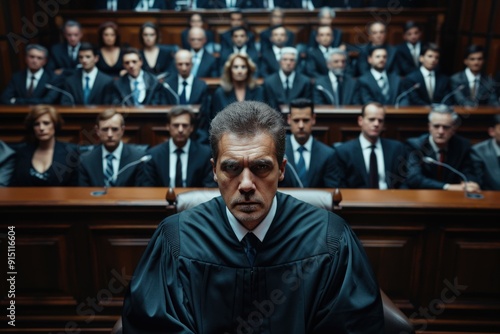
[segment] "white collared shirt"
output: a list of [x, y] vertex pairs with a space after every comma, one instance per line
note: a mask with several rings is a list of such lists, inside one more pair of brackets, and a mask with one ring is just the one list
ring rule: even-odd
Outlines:
[[388, 77], [385, 70], [381, 72], [379, 72], [373, 68], [371, 68], [370, 71], [373, 76], [377, 82], [377, 83], [381, 89], [382, 87], [382, 80], [379, 79], [382, 77], [383, 77], [388, 86], [389, 84]]
[[136, 8], [134, 9], [137, 11], [144, 11], [155, 8], [154, 7], [154, 4], [155, 0], [140, 0], [137, 4]]
[[[427, 91], [429, 91], [429, 89], [432, 89], [433, 93], [435, 92], [436, 82], [436, 80], [435, 71], [430, 71], [423, 66], [420, 66], [420, 72], [422, 73], [426, 87]], [[429, 87], [429, 74], [432, 73], [431, 85], [433, 86]]]
[[328, 57], [329, 47], [325, 47], [321, 45], [318, 45], [318, 46], [320, 50], [323, 54], [326, 59]]
[[88, 73], [82, 70], [82, 86], [85, 90], [86, 80], [85, 78], [88, 76], [89, 78], [89, 86], [91, 91], [96, 79], [96, 77], [98, 73], [98, 71], [97, 67], [95, 67]]
[[[286, 83], [287, 77], [283, 71], [281, 70], [278, 71], [282, 84], [284, 90], [286, 87]], [[292, 71], [288, 77], [288, 85], [290, 90], [292, 89], [295, 76], [295, 71]]]
[[245, 54], [246, 56], [247, 52], [247, 46], [245, 45], [240, 48], [242, 49], [239, 49], [235, 46], [233, 46], [233, 53], [240, 54]]
[[[178, 148], [170, 138], [169, 143], [169, 168], [170, 182], [169, 186], [173, 188], [175, 185], [176, 173], [177, 153], [175, 152]], [[184, 147], [180, 148], [183, 150], [183, 154], [181, 154], [182, 172], [183, 177], [182, 178], [183, 187], [187, 186], [186, 185], [186, 178], [187, 174], [188, 160], [190, 144], [190, 139], [188, 139]]]
[[236, 218], [230, 211], [226, 205], [226, 212], [229, 223], [239, 242], [245, 237], [248, 232], [252, 232], [262, 243], [268, 231], [275, 216], [277, 208], [277, 200], [275, 196], [271, 205], [270, 209], [268, 213], [261, 223], [252, 231], [246, 229]]
[[190, 74], [188, 78], [183, 78], [182, 76], [178, 75], [178, 93], [179, 97], [181, 95], [184, 88], [183, 84], [183, 80], [187, 82], [186, 89], [186, 94], [185, 92], [186, 97], [186, 101], [189, 101], [193, 85], [193, 82], [194, 78], [192, 74]]
[[204, 53], [204, 48], [202, 47], [201, 49], [196, 52], [194, 49], [191, 49], [190, 51], [192, 55], [192, 58], [193, 66], [194, 68], [195, 62], [200, 63]]
[[76, 60], [78, 60], [78, 53], [81, 43], [78, 43], [76, 46], [72, 47], [72, 46], [68, 44], [67, 47], [68, 56], [69, 55], [71, 55], [71, 59]]
[[26, 90], [28, 91], [31, 84], [32, 76], [36, 77], [35, 78], [33, 85], [33, 90], [35, 90], [42, 76], [43, 76], [44, 70], [43, 68], [40, 68], [37, 72], [33, 73], [28, 69], [27, 71], [26, 86]]
[[294, 154], [294, 158], [295, 164], [296, 166], [300, 158], [300, 153], [298, 150], [299, 146], [303, 146], [305, 149], [302, 154], [304, 158], [306, 169], [306, 170], [310, 170], [309, 169], [311, 158], [312, 146], [313, 142], [313, 138], [311, 135], [308, 139], [304, 145], [301, 145], [298, 143], [293, 135], [291, 135], [290, 138], [291, 143]]
[[[476, 79], [477, 81], [478, 85], [481, 79], [481, 75], [479, 73], [477, 76], [472, 73], [469, 68], [466, 68], [465, 70], [465, 74], [467, 78], [470, 91], [474, 87], [474, 83]], [[476, 89], [478, 88], [477, 86]]]
[[123, 142], [120, 141], [119, 145], [118, 146], [113, 152], [109, 152], [105, 147], [106, 146], [102, 145], [102, 156], [103, 172], [105, 173], [107, 166], [107, 161], [106, 156], [111, 153], [114, 157], [113, 162], [112, 160], [114, 175], [113, 173], [112, 181], [116, 181], [118, 170], [119, 172], [120, 161], [122, 153], [123, 147]]
[[332, 84], [332, 88], [335, 96], [337, 95], [338, 83], [337, 76], [331, 71], [329, 71], [328, 74], [330, 81]]
[[[385, 169], [384, 156], [380, 138], [378, 138], [375, 144], [375, 152], [377, 159], [377, 166], [379, 177], [379, 189], [387, 189], [388, 187], [387, 182], [386, 184]], [[364, 137], [363, 134], [360, 134], [359, 139], [367, 172], [369, 175], [370, 163], [371, 147], [373, 144]]]
[[108, 0], [107, 3], [107, 10], [114, 11], [118, 10], [117, 9], [117, 4], [118, 0]]
[[420, 42], [418, 42], [414, 45], [408, 42], [406, 42], [408, 49], [410, 50], [415, 63], [417, 65], [419, 61], [419, 58], [421, 50], [420, 46]]
[[131, 92], [133, 92], [135, 87], [134, 83], [135, 81], [139, 82], [137, 87], [139, 91], [139, 95], [138, 100], [141, 104], [143, 102], [146, 96], [146, 87], [144, 79], [144, 73], [142, 69], [137, 77], [138, 78], [133, 78], [133, 77], [129, 75], [130, 84]]
[[276, 59], [279, 63], [281, 56], [281, 51], [282, 49], [277, 46], [273, 44], [272, 47], [272, 49], [274, 53]]

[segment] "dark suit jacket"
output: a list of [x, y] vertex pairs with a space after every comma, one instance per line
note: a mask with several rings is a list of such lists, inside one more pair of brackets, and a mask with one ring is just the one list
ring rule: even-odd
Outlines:
[[[272, 49], [272, 43], [270, 40], [272, 29], [273, 28], [267, 28], [261, 32], [259, 36], [261, 50], [261, 54], [264, 50], [268, 49]], [[291, 31], [287, 29], [286, 28], [287, 41], [285, 44], [285, 46], [293, 47], [295, 44], [295, 34]]]
[[[197, 0], [197, 8], [215, 9], [219, 9], [226, 8], [226, 1], [224, 0]], [[246, 9], [259, 8], [263, 8], [263, 0], [238, 0], [235, 7], [237, 8]]]
[[[144, 79], [146, 87], [146, 95], [141, 105], [158, 105], [167, 104], [167, 98], [168, 94], [163, 86], [159, 84], [155, 76], [148, 72], [144, 71]], [[111, 87], [111, 103], [115, 105], [123, 104], [127, 106], [133, 106], [133, 99], [131, 95], [131, 90], [129, 76], [126, 75], [114, 81]]]
[[[300, 0], [275, 0], [274, 3], [275, 7], [286, 8], [302, 8], [302, 1]], [[314, 8], [318, 8], [326, 6], [330, 6], [328, 0], [312, 0], [312, 1]]]
[[472, 147], [472, 152], [471, 156], [476, 174], [482, 190], [500, 190], [500, 163], [496, 154], [496, 152], [493, 146], [493, 142], [490, 138], [489, 140], [484, 141], [477, 144]]
[[79, 151], [76, 145], [64, 142], [56, 141], [54, 149], [52, 164], [46, 172], [47, 180], [41, 180], [29, 174], [32, 167], [32, 158], [38, 145], [26, 143], [21, 144], [16, 150], [16, 162], [14, 171], [11, 178], [10, 186], [21, 187], [46, 186], [77, 186], [78, 182], [78, 171]]
[[[403, 83], [404, 90], [409, 89], [417, 83], [421, 86], [408, 95], [409, 105], [430, 105], [433, 103], [441, 103], [445, 96], [451, 91], [450, 86], [450, 81], [447, 76], [435, 71], [435, 84], [433, 97], [432, 101], [429, 97], [424, 78], [421, 71], [419, 69], [407, 75]], [[454, 102], [452, 95], [445, 103], [452, 106]]]
[[10, 100], [15, 97], [15, 105], [25, 105], [48, 104], [55, 104], [59, 102], [59, 93], [54, 90], [50, 90], [45, 87], [46, 84], [51, 84], [57, 87], [62, 85], [62, 77], [57, 76], [52, 72], [46, 69], [40, 79], [31, 97], [27, 97], [27, 90], [26, 86], [27, 74], [26, 70], [19, 71], [14, 74], [2, 94], [0, 99], [2, 104], [12, 104]]
[[[315, 188], [331, 188], [335, 187], [334, 178], [333, 156], [334, 150], [323, 143], [313, 139], [310, 164], [307, 173], [307, 184], [304, 184], [304, 187]], [[297, 166], [294, 158], [294, 154], [291, 142], [290, 136], [287, 136], [286, 143], [286, 156], [290, 165], [297, 170]]]
[[[191, 140], [190, 147], [188, 154], [188, 163], [186, 179], [186, 187], [215, 187], [217, 186], [213, 179], [212, 167], [210, 161], [211, 155], [211, 151], [208, 146], [199, 144], [198, 142]], [[170, 183], [169, 168], [169, 142], [167, 141], [148, 150], [148, 152], [152, 157], [149, 161], [144, 164], [144, 171], [143, 186], [165, 187], [169, 187]]]
[[[323, 75], [325, 76], [318, 77], [315, 82], [315, 88], [313, 88], [313, 100], [316, 105], [337, 105], [336, 101], [332, 101], [332, 97], [336, 98], [335, 97], [331, 81], [328, 75]], [[346, 74], [344, 77], [342, 95], [342, 105], [360, 105], [359, 97], [356, 79], [351, 76]], [[320, 85], [329, 92], [331, 96], [324, 92], [316, 88], [317, 85]]]
[[[202, 104], [208, 93], [208, 87], [206, 83], [202, 80], [195, 77], [193, 81], [193, 86], [191, 90], [191, 94], [187, 103], [190, 104]], [[167, 77], [167, 82], [174, 91], [178, 92], [178, 75], [174, 75]]]
[[[395, 74], [387, 74], [388, 79], [389, 83], [389, 96], [388, 100], [385, 100], [384, 96], [376, 80], [373, 76], [369, 70], [368, 72], [358, 78], [359, 98], [360, 104], [364, 104], [375, 101], [381, 103], [385, 105], [394, 105], [398, 96], [402, 89], [401, 84], [401, 80], [399, 76]], [[403, 97], [400, 102], [400, 105], [408, 105], [408, 101], [407, 97]]]
[[[335, 167], [335, 183], [334, 187], [349, 188], [369, 188], [369, 177], [363, 156], [361, 145], [359, 139], [357, 138], [339, 145], [335, 147], [333, 163]], [[389, 189], [401, 188], [405, 188], [405, 149], [403, 144], [395, 140], [380, 138], [384, 157], [385, 175], [385, 180]]]
[[[213, 119], [214, 116], [228, 105], [232, 103], [237, 101], [236, 96], [233, 90], [226, 92], [221, 88], [223, 87], [218, 87], [213, 95], [212, 94], [210, 113], [210, 119]], [[259, 101], [264, 102], [264, 95], [262, 86], [257, 86], [253, 89], [247, 88], [246, 90], [245, 101]]]
[[[406, 42], [396, 45], [397, 56], [397, 60], [399, 64], [400, 74], [401, 76], [405, 76], [411, 73], [419, 68], [415, 63], [411, 52]], [[422, 48], [422, 43], [420, 43], [420, 44]]]
[[[400, 71], [396, 48], [390, 45], [386, 44], [385, 47], [387, 51], [387, 60], [385, 68], [387, 73], [400, 75]], [[371, 44], [368, 44], [361, 48], [358, 56], [357, 63], [357, 69], [356, 76], [361, 76], [365, 74], [370, 71], [371, 66], [368, 62], [368, 58], [370, 47], [371, 49]]]
[[10, 148], [7, 144], [0, 140], [0, 187], [6, 187], [10, 182], [11, 176], [14, 170], [15, 166], [15, 151]]
[[[190, 28], [187, 28], [181, 32], [181, 44], [183, 49], [189, 50], [192, 48], [191, 47], [188, 40], [188, 36]], [[211, 44], [215, 43], [214, 33], [211, 30], [205, 29], [206, 40], [206, 44]]]
[[[158, 9], [162, 10], [167, 9], [167, 4], [165, 0], [155, 0], [152, 7], [154, 9]], [[135, 9], [138, 4], [141, 0], [130, 0], [131, 2], [131, 9]]]
[[261, 60], [260, 67], [261, 67], [259, 71], [261, 76], [264, 78], [273, 74], [279, 71], [280, 69], [280, 65], [278, 61], [277, 62], [276, 57], [271, 47], [268, 49], [262, 50], [261, 55]]
[[329, 70], [327, 66], [327, 61], [319, 47], [313, 47], [309, 48], [306, 61], [306, 74], [311, 78], [316, 78], [319, 76], [323, 76], [328, 74]]
[[[232, 54], [232, 44], [233, 46], [232, 39], [232, 30], [230, 29], [220, 34], [219, 38], [221, 46], [221, 52], [225, 49], [230, 49]], [[255, 50], [255, 36], [252, 31], [251, 31], [247, 29], [247, 34], [248, 38], [247, 45], [251, 45]]]
[[[113, 83], [113, 78], [99, 71], [97, 75], [90, 93], [88, 105], [99, 105], [110, 104], [110, 94], [111, 86]], [[81, 69], [79, 69], [76, 74], [69, 77], [65, 80], [64, 89], [73, 96], [75, 105], [84, 105], [84, 101], [82, 81], [82, 77], [83, 73]], [[73, 105], [73, 103], [68, 96], [62, 94], [61, 101], [61, 105]]]
[[[339, 29], [333, 29], [333, 38], [332, 42], [330, 46], [334, 48], [339, 47], [342, 43], [342, 31]], [[317, 34], [317, 30], [315, 29], [313, 30], [312, 30], [309, 37], [308, 46], [314, 48], [318, 46], [316, 39]]]
[[65, 42], [63, 43], [56, 44], [51, 47], [50, 53], [49, 60], [47, 64], [46, 69], [53, 71], [59, 69], [63, 69], [63, 75], [68, 76], [74, 74], [79, 65], [78, 56], [75, 60], [71, 59], [68, 53], [68, 44]]
[[[196, 75], [197, 78], [216, 78], [220, 77], [220, 67], [217, 59], [211, 54], [205, 50], [198, 68]], [[176, 69], [174, 73], [177, 73]]]
[[[118, 0], [117, 3], [117, 10], [128, 10], [132, 9], [132, 5], [131, 0]], [[96, 0], [95, 7], [95, 9], [100, 10], [107, 10], [107, 0]]]
[[[423, 162], [422, 158], [426, 156], [439, 160], [431, 146], [429, 140], [429, 134], [424, 134], [419, 137], [411, 138], [407, 140], [407, 155], [408, 159], [407, 168], [408, 172], [407, 183], [410, 188], [423, 189], [443, 189], [445, 184], [459, 184], [462, 180], [460, 177], [446, 168], [442, 168], [442, 180], [437, 180], [437, 173], [438, 167], [434, 164], [428, 164]], [[471, 147], [468, 140], [455, 134], [450, 140], [448, 144], [448, 150], [445, 162], [466, 175], [469, 181], [478, 181], [474, 173], [471, 155]]]
[[[79, 185], [87, 187], [103, 187], [105, 184], [103, 166], [102, 154], [103, 149], [101, 144], [91, 151], [84, 154], [80, 157], [79, 176]], [[141, 163], [124, 170], [117, 178], [115, 182], [115, 186], [122, 187], [140, 186], [142, 182], [141, 176], [142, 170]], [[125, 144], [124, 143], [119, 168], [117, 172], [130, 163], [138, 160], [145, 155], [145, 152], [135, 147]]]
[[499, 102], [496, 92], [496, 88], [492, 79], [483, 75], [481, 75], [479, 86], [476, 93], [476, 97], [473, 101], [471, 98], [470, 87], [464, 70], [455, 74], [451, 78], [451, 89], [453, 90], [462, 85], [465, 87], [454, 93], [455, 101], [456, 105], [469, 106], [483, 105], [498, 106]]
[[293, 99], [300, 98], [305, 98], [312, 99], [312, 87], [310, 79], [306, 76], [299, 73], [295, 72], [295, 77], [288, 98], [286, 98], [283, 84], [280, 78], [279, 73], [275, 73], [266, 78], [265, 78], [263, 86], [264, 87], [265, 101], [272, 107], [279, 111], [280, 111], [280, 105], [286, 104], [287, 106]]

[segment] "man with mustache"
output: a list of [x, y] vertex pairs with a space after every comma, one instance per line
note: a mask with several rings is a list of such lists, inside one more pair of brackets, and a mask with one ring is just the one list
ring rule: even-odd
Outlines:
[[218, 184], [221, 196], [165, 219], [158, 227], [137, 267], [125, 298], [123, 313], [123, 331], [134, 333], [382, 333], [384, 324], [382, 306], [377, 283], [361, 244], [347, 223], [332, 212], [321, 209], [277, 191], [279, 181], [283, 179], [287, 161], [285, 157], [285, 129], [281, 115], [264, 103], [252, 101], [232, 103], [215, 116], [211, 123], [210, 136], [214, 179]]

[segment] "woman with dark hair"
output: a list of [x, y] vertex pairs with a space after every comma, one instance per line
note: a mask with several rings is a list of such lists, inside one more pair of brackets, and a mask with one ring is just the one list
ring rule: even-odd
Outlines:
[[37, 105], [31, 109], [25, 120], [25, 124], [28, 132], [27, 142], [21, 145], [16, 151], [16, 160], [14, 172], [12, 176], [10, 186], [77, 186], [78, 182], [78, 170], [79, 152], [77, 146], [73, 144], [57, 141], [55, 135], [60, 129], [63, 123], [63, 119], [52, 106], [46, 105]]
[[219, 112], [232, 102], [240, 101], [264, 101], [263, 90], [257, 83], [254, 75], [257, 70], [256, 66], [250, 58], [245, 54], [234, 54], [230, 55], [223, 68], [223, 72], [220, 85], [216, 90], [212, 98], [211, 111], [211, 120]]
[[117, 23], [108, 21], [101, 24], [98, 29], [99, 41], [99, 49], [97, 53], [99, 55], [99, 59], [96, 65], [100, 71], [104, 72], [104, 73], [116, 78], [125, 73], [122, 60], [122, 50], [120, 44], [120, 36]]
[[140, 42], [143, 47], [140, 51], [143, 59], [143, 69], [157, 76], [163, 74], [172, 70], [174, 65], [173, 56], [174, 49], [170, 49], [166, 46], [159, 45], [160, 39], [160, 32], [158, 26], [151, 22], [146, 22], [141, 26], [139, 36]]

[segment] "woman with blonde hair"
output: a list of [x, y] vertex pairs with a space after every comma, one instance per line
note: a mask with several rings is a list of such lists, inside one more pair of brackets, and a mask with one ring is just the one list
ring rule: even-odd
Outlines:
[[25, 120], [25, 125], [28, 132], [27, 141], [21, 145], [16, 151], [16, 160], [14, 173], [13, 173], [10, 186], [76, 186], [78, 182], [78, 169], [79, 153], [77, 145], [61, 142], [56, 140], [56, 133], [60, 130], [64, 120], [54, 107], [47, 105], [37, 105], [31, 109]]

